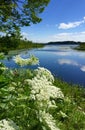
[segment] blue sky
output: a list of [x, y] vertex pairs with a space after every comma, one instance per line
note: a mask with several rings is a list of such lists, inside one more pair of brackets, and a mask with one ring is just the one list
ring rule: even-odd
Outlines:
[[51, 41], [68, 41], [66, 40], [73, 41], [85, 41], [85, 0], [51, 0], [48, 6], [47, 6], [42, 14], [40, 14], [41, 19], [42, 17], [42, 22], [34, 25], [32, 25], [29, 27], [23, 27], [21, 31], [24, 36], [25, 37], [29, 40], [31, 40], [35, 42], [41, 42], [45, 43]]

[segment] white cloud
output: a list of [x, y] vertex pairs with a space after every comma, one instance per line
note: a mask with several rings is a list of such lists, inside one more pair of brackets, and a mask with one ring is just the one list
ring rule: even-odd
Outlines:
[[59, 33], [52, 36], [50, 36], [50, 40], [53, 41], [83, 41], [81, 42], [85, 41], [85, 32], [77, 32], [73, 33]]
[[32, 42], [37, 42], [46, 43], [52, 41], [78, 41], [85, 42], [85, 32], [80, 32], [68, 33], [64, 32], [66, 33], [60, 33], [52, 35], [40, 35], [42, 36], [31, 33], [27, 34], [29, 33], [22, 32], [23, 37], [28, 39], [29, 40], [34, 41]]
[[36, 38], [34, 37], [37, 36], [32, 33], [22, 32], [21, 31], [21, 36], [22, 34], [23, 38], [25, 38], [30, 41], [36, 42]]
[[28, 33], [24, 32], [23, 32], [22, 33], [23, 38], [27, 38], [27, 40], [29, 36]]
[[81, 24], [85, 23], [85, 17], [83, 17], [83, 20], [74, 22], [64, 23], [60, 23], [59, 27], [57, 28], [62, 29], [67, 29], [74, 28], [81, 25]]
[[82, 18], [85, 20], [85, 17]]

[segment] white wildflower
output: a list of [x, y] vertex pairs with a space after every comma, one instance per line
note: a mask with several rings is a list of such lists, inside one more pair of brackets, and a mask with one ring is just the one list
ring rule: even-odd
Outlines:
[[4, 71], [8, 69], [7, 67], [0, 67], [0, 70]]
[[26, 82], [31, 86], [31, 90], [30, 99], [36, 100], [34, 101], [37, 103], [38, 107], [41, 107], [46, 109], [46, 107], [57, 107], [55, 106], [57, 105], [53, 104], [53, 101], [49, 99], [52, 98], [54, 100], [57, 98], [63, 98], [64, 96], [59, 87], [58, 89], [56, 86], [52, 85], [52, 83], [54, 79], [51, 73], [51, 72], [46, 69], [42, 68], [39, 68], [35, 70], [36, 74], [36, 78], [35, 76], [32, 80], [26, 79], [25, 82]]
[[49, 128], [51, 129], [49, 130], [60, 130], [56, 125], [56, 123], [52, 116], [53, 115], [51, 115], [48, 113], [47, 113], [40, 111], [39, 115], [40, 113], [40, 121], [47, 125], [48, 127]]
[[57, 107], [54, 100], [53, 99], [54, 103], [52, 101], [48, 103], [48, 108], [57, 108]]
[[36, 74], [37, 74], [37, 78], [40, 78], [45, 76], [47, 80], [53, 82], [54, 80], [54, 78], [50, 71], [42, 67], [37, 67], [39, 68], [35, 70]]
[[60, 111], [60, 115], [61, 114], [63, 118], [67, 118], [68, 117], [64, 112]]
[[[43, 123], [43, 127], [42, 125], [43, 130], [46, 130], [47, 128], [47, 127], [51, 130], [60, 130], [56, 125], [56, 123], [51, 114], [47, 113], [47, 111], [51, 108], [55, 109], [57, 107], [56, 104], [55, 99], [59, 98], [63, 99], [64, 97], [63, 93], [61, 92], [60, 88], [57, 87], [53, 85], [54, 78], [50, 71], [46, 70], [48, 69], [42, 68], [39, 67], [39, 68], [35, 70], [35, 76], [34, 78], [30, 80], [31, 79], [26, 79], [25, 82], [26, 83], [30, 86], [31, 92], [30, 97], [29, 95], [29, 99], [34, 100], [34, 105], [36, 105], [38, 112], [38, 114], [37, 115], [41, 123], [42, 121]], [[62, 116], [65, 116], [65, 114], [61, 112]]]
[[4, 119], [0, 121], [0, 130], [19, 130], [19, 128], [12, 120], [8, 120]]
[[16, 55], [14, 59], [15, 63], [16, 63], [21, 66], [30, 65], [34, 65], [39, 64], [39, 62], [38, 58], [34, 57], [36, 56], [31, 55], [30, 58], [25, 59], [23, 58], [19, 55], [17, 55], [17, 57]]

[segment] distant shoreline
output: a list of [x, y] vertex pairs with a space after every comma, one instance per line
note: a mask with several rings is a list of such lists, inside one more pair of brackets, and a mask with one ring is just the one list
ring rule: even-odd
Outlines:
[[59, 45], [57, 44], [61, 45], [68, 44], [66, 45], [73, 44], [71, 45], [76, 44], [80, 44], [81, 42], [69, 41], [60, 41], [56, 42], [48, 42], [47, 45], [52, 45], [56, 44]]
[[73, 49], [84, 51], [85, 51], [85, 42], [81, 42], [69, 41], [60, 41], [56, 42], [49, 42], [44, 45], [79, 45]]

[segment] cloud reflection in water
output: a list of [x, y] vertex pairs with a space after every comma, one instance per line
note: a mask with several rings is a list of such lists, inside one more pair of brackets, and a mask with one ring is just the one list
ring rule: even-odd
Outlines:
[[85, 65], [82, 65], [73, 60], [65, 59], [58, 59], [58, 63], [61, 65], [65, 64], [69, 65], [78, 66], [79, 67], [81, 71], [85, 72]]

